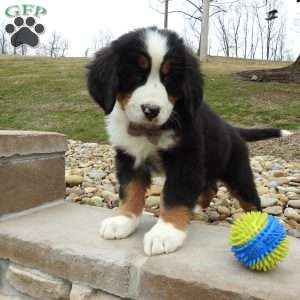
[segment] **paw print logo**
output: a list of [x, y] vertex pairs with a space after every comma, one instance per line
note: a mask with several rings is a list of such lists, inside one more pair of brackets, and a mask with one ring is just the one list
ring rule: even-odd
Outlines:
[[5, 28], [6, 32], [10, 34], [13, 34], [11, 38], [11, 44], [15, 47], [17, 47], [21, 45], [26, 44], [29, 46], [33, 47], [37, 46], [37, 45], [39, 41], [38, 35], [44, 32], [45, 27], [41, 24], [36, 24], [35, 18], [31, 17], [27, 17], [25, 23], [27, 24], [24, 24], [24, 19], [21, 17], [16, 17], [14, 20], [14, 24], [7, 24]]

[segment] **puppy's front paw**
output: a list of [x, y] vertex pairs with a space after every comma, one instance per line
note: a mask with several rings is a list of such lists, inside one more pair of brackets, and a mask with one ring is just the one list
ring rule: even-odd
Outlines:
[[145, 234], [144, 239], [144, 251], [148, 256], [155, 255], [173, 252], [180, 247], [183, 243], [186, 237], [186, 232], [181, 230], [176, 229], [171, 223], [167, 223], [160, 219], [155, 226], [153, 226], [151, 230]]
[[99, 231], [101, 237], [105, 239], [120, 239], [125, 238], [135, 231], [138, 225], [138, 218], [134, 218], [134, 217], [131, 218], [126, 216], [120, 215], [103, 220]]

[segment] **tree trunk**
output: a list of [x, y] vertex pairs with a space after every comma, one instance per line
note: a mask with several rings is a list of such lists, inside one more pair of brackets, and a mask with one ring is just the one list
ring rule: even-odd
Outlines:
[[200, 47], [200, 60], [202, 61], [206, 61], [207, 59], [208, 46], [208, 42], [209, 22], [209, 0], [204, 0], [203, 3], [203, 12], [202, 17], [203, 19], [201, 24], [201, 28]]
[[245, 71], [237, 73], [237, 77], [238, 79], [255, 81], [267, 82], [271, 81], [289, 83], [300, 83], [300, 53], [299, 55], [295, 62], [292, 64], [286, 67], [274, 69], [267, 69], [257, 70]]
[[165, 5], [164, 20], [164, 28], [167, 29], [168, 27], [168, 10], [169, 10], [168, 8], [169, 0], [165, 0]]
[[299, 68], [300, 71], [300, 53], [298, 57], [296, 60], [292, 65], [294, 68]]

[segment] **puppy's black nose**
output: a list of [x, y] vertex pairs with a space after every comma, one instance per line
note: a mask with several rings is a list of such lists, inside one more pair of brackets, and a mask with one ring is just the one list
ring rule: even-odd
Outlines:
[[143, 104], [142, 106], [141, 104], [141, 108], [143, 112], [147, 119], [151, 121], [156, 117], [157, 117], [160, 111], [160, 107], [156, 105], [147, 104]]

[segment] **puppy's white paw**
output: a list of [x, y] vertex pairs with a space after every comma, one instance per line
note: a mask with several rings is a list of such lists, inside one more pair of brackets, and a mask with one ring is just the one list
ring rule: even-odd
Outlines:
[[133, 217], [133, 218], [121, 215], [119, 216], [111, 217], [104, 220], [102, 222], [99, 232], [101, 237], [105, 239], [120, 239], [125, 238], [135, 231], [137, 227], [139, 222], [138, 218]]
[[186, 232], [175, 228], [171, 223], [167, 223], [160, 219], [159, 219], [156, 225], [154, 225], [150, 231], [145, 234], [144, 239], [144, 251], [148, 256], [155, 255], [173, 252], [180, 247], [183, 243], [186, 237]]

